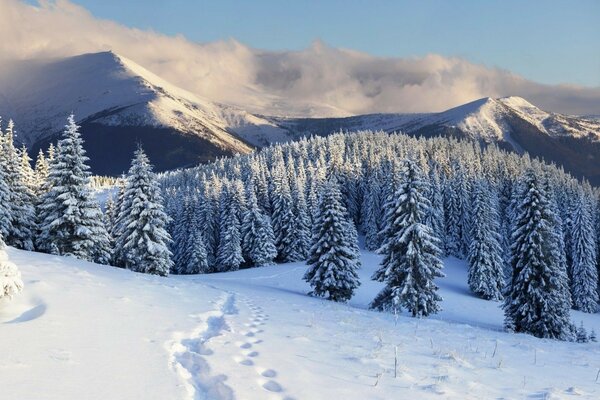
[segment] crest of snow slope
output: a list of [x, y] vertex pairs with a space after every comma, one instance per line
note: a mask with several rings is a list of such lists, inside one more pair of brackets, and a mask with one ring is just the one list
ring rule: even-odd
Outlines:
[[78, 121], [91, 121], [107, 125], [168, 127], [187, 134], [195, 134], [232, 151], [246, 153], [252, 148], [237, 137], [232, 128], [237, 128], [247, 133], [252, 140], [253, 128], [258, 125], [275, 128], [270, 122], [236, 108], [213, 103], [170, 84], [132, 61], [111, 52], [101, 52], [57, 60], [11, 62], [0, 66], [0, 111], [5, 117], [14, 119], [17, 125], [20, 140], [29, 145], [46, 136], [60, 131], [64, 125], [68, 112], [74, 112]]
[[[309, 288], [302, 278], [307, 266], [300, 262], [212, 275], [155, 277], [67, 258], [8, 249], [9, 259], [21, 268], [26, 289], [0, 310], [2, 349], [0, 382], [3, 397], [18, 399], [180, 399], [253, 400], [276, 399], [411, 399], [566, 398], [598, 399], [600, 388], [595, 381], [600, 357], [600, 345], [556, 342], [502, 331], [503, 315], [498, 303], [475, 298], [467, 289], [467, 264], [455, 259], [444, 260], [447, 277], [439, 279], [443, 312], [429, 319], [419, 319], [369, 311], [366, 307], [383, 285], [369, 280], [381, 257], [363, 251], [360, 288], [347, 306], [307, 296]], [[572, 312], [573, 321], [600, 332], [600, 315]], [[394, 349], [397, 345], [399, 375], [394, 379]]]
[[522, 118], [535, 126], [541, 131], [553, 137], [568, 136], [578, 138], [587, 136], [595, 140], [600, 139], [600, 122], [592, 120], [543, 111], [538, 108], [523, 98], [513, 96], [498, 99], [498, 101], [505, 105]]

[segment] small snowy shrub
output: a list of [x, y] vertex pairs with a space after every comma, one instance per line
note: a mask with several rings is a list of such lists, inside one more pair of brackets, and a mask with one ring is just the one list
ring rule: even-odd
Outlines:
[[0, 299], [8, 298], [9, 299], [13, 296], [21, 291], [23, 287], [23, 283], [21, 279], [21, 275], [16, 265], [8, 261], [7, 253], [3, 250], [0, 250]]

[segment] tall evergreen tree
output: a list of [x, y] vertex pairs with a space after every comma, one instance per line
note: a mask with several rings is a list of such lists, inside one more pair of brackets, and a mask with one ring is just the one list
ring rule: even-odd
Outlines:
[[220, 272], [238, 270], [240, 265], [244, 262], [242, 253], [241, 242], [241, 223], [239, 213], [239, 205], [236, 199], [236, 188], [231, 184], [222, 188], [220, 211], [220, 235], [219, 244], [216, 262], [216, 270]]
[[274, 167], [272, 185], [272, 221], [279, 261], [284, 262], [290, 262], [302, 260], [303, 256], [298, 250], [296, 243], [298, 239], [296, 227], [295, 216], [293, 212], [293, 200], [290, 189], [288, 180], [282, 165], [279, 165]]
[[534, 170], [527, 172], [523, 180], [520, 205], [518, 206], [512, 236], [511, 259], [512, 275], [505, 298], [504, 309], [507, 327], [517, 332], [524, 332], [540, 337], [566, 340], [570, 338], [573, 328], [569, 320], [570, 299], [565, 265], [560, 263], [560, 256], [556, 248], [556, 218], [553, 214], [544, 188]]
[[49, 165], [44, 154], [41, 148], [36, 159], [35, 168], [35, 175], [36, 187], [38, 188], [38, 192], [42, 190], [43, 184], [47, 181], [49, 173]]
[[7, 129], [2, 138], [2, 151], [0, 151], [0, 162], [4, 165], [5, 179], [6, 183], [9, 189], [10, 197], [9, 205], [10, 209], [11, 223], [9, 227], [9, 232], [6, 238], [6, 244], [27, 250], [33, 250], [34, 227], [35, 219], [34, 199], [33, 194], [26, 184], [26, 178], [22, 168], [21, 160], [18, 152], [14, 145], [14, 123], [10, 119]]
[[443, 277], [442, 269], [443, 265], [439, 257], [438, 239], [434, 237], [430, 227], [424, 224], [426, 216], [429, 211], [430, 203], [425, 194], [427, 189], [420, 170], [413, 161], [407, 160], [404, 166], [402, 180], [395, 194], [386, 205], [386, 223], [384, 244], [380, 250], [384, 257], [380, 267], [373, 276], [374, 280], [385, 282], [386, 286], [376, 297], [371, 304], [371, 308], [381, 310], [398, 310], [404, 306], [414, 317], [427, 316], [440, 310], [439, 303], [442, 299], [437, 292], [438, 288], [433, 281], [437, 277]]
[[501, 300], [504, 282], [503, 269], [502, 249], [499, 242], [500, 238], [496, 207], [495, 196], [485, 182], [480, 181], [474, 186], [473, 207], [471, 212], [472, 220], [468, 258], [469, 266], [468, 282], [470, 289], [484, 299]]
[[245, 215], [242, 222], [242, 242], [243, 252], [248, 261], [256, 266], [261, 266], [271, 264], [277, 255], [277, 251], [275, 244], [274, 234], [269, 220], [267, 216], [263, 215], [253, 191], [248, 191], [248, 210]]
[[367, 250], [375, 251], [381, 247], [382, 243], [382, 237], [381, 233], [384, 227], [383, 207], [382, 190], [379, 176], [376, 172], [368, 182], [368, 186], [365, 192], [365, 200], [363, 221], [365, 238], [365, 246]]
[[12, 229], [12, 215], [11, 217], [12, 208], [10, 202], [12, 197], [10, 191], [9, 187], [6, 182], [6, 176], [3, 163], [0, 162], [0, 248], [5, 246], [5, 241]]
[[168, 218], [163, 209], [162, 198], [156, 178], [148, 159], [143, 150], [139, 147], [135, 153], [128, 173], [122, 201], [116, 223], [118, 227], [115, 239], [115, 249], [119, 266], [138, 272], [167, 276], [172, 266], [171, 253], [167, 247], [171, 239], [165, 228], [168, 221]]
[[582, 194], [575, 208], [571, 226], [572, 250], [572, 297], [574, 308], [587, 313], [595, 313], [598, 309], [598, 272], [597, 268], [595, 235], [591, 211]]
[[346, 301], [351, 298], [356, 288], [360, 285], [357, 270], [360, 266], [360, 255], [358, 248], [356, 232], [342, 203], [342, 197], [337, 185], [332, 182], [328, 182], [323, 189], [313, 235], [313, 243], [307, 263], [309, 267], [304, 276], [304, 280], [308, 282], [314, 290], [309, 294], [323, 297], [335, 301]]
[[59, 143], [59, 149], [52, 164], [48, 179], [49, 189], [42, 197], [38, 206], [39, 230], [38, 247], [42, 250], [49, 252], [57, 252], [62, 255], [71, 255], [84, 260], [106, 263], [110, 262], [110, 240], [103, 221], [103, 214], [89, 186], [90, 175], [82, 139], [72, 114], [68, 119], [63, 136]]

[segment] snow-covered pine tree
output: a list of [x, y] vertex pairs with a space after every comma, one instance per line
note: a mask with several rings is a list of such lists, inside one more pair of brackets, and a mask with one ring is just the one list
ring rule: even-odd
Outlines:
[[284, 168], [282, 164], [277, 164], [274, 168], [272, 175], [272, 187], [271, 191], [272, 195], [272, 224], [275, 237], [275, 241], [278, 252], [278, 260], [282, 262], [290, 262], [302, 260], [302, 254], [298, 253], [296, 244], [297, 236], [295, 218], [293, 211], [293, 201], [288, 180]]
[[596, 246], [592, 212], [583, 195], [580, 195], [579, 201], [577, 202], [572, 220], [571, 229], [572, 251], [572, 297], [574, 309], [589, 313], [595, 313], [598, 309], [598, 273], [596, 255], [597, 250]]
[[27, 151], [27, 148], [23, 145], [19, 152], [20, 162], [20, 166], [21, 174], [23, 182], [28, 189], [32, 195], [37, 192], [37, 180], [35, 172], [31, 165], [31, 159]]
[[449, 256], [462, 257], [461, 248], [461, 238], [462, 234], [461, 229], [461, 218], [462, 212], [459, 194], [456, 191], [456, 185], [453, 183], [456, 178], [451, 179], [453, 180], [449, 180], [445, 186], [443, 193], [444, 199], [444, 212], [446, 225], [445, 228], [445, 233], [444, 252]]
[[36, 159], [35, 168], [35, 187], [36, 185], [38, 196], [44, 189], [44, 183], [48, 180], [49, 172], [49, 165], [44, 154], [41, 148]]
[[555, 230], [556, 218], [553, 214], [544, 188], [534, 170], [530, 170], [525, 175], [521, 184], [520, 203], [516, 211], [512, 235], [511, 258], [512, 275], [506, 292], [504, 307], [506, 327], [516, 332], [524, 332], [539, 337], [567, 340], [571, 338], [573, 327], [569, 319], [570, 302], [566, 270], [564, 265], [560, 265], [560, 256], [556, 249], [557, 243]]
[[179, 245], [185, 247], [180, 249], [181, 256], [177, 262], [182, 263], [179, 265], [175, 265], [173, 271], [179, 274], [190, 274], [205, 273], [209, 272], [208, 257], [203, 234], [203, 228], [200, 224], [198, 199], [192, 198], [187, 201], [187, 207], [185, 208], [187, 229], [183, 230], [185, 236]]
[[236, 199], [235, 187], [231, 184], [223, 186], [221, 195], [220, 214], [220, 225], [219, 229], [220, 235], [215, 270], [221, 272], [238, 270], [240, 265], [244, 262], [241, 245], [241, 222], [239, 218], [239, 211]]
[[386, 283], [385, 287], [371, 303], [370, 307], [379, 310], [400, 310], [403, 306], [415, 317], [427, 316], [440, 310], [439, 303], [442, 299], [437, 292], [438, 288], [434, 282], [435, 278], [445, 276], [442, 272], [443, 265], [439, 257], [438, 239], [434, 237], [430, 227], [424, 224], [426, 216], [429, 211], [430, 203], [426, 196], [426, 184], [418, 167], [412, 160], [406, 160], [404, 164], [403, 175], [395, 195], [391, 197], [386, 206], [386, 226], [384, 232], [385, 237], [383, 246], [378, 252], [384, 256], [380, 267], [371, 278]]
[[474, 189], [471, 214], [472, 219], [468, 257], [469, 266], [468, 283], [471, 290], [482, 298], [492, 300], [501, 300], [504, 281], [503, 271], [504, 267], [500, 242], [496, 197], [486, 182], [480, 180], [475, 184]]
[[129, 170], [123, 196], [123, 201], [118, 214], [116, 224], [119, 228], [115, 240], [115, 245], [119, 266], [140, 272], [167, 276], [172, 265], [171, 253], [168, 248], [168, 243], [172, 240], [165, 228], [168, 218], [163, 209], [162, 198], [154, 173], [147, 157], [141, 147], [136, 150]]
[[[431, 207], [426, 219], [426, 224], [430, 226], [435, 236], [440, 239], [440, 243], [444, 243], [446, 228], [444, 217], [444, 201], [442, 185], [441, 183], [439, 174], [436, 167], [431, 167], [429, 174], [429, 184], [428, 197], [431, 203]], [[442, 247], [440, 250], [444, 250]]]
[[208, 258], [202, 230], [197, 228], [193, 230], [189, 241], [191, 248], [189, 253], [188, 264], [185, 273], [191, 274], [204, 273], [210, 272], [208, 262]]
[[252, 190], [249, 190], [247, 197], [248, 210], [245, 215], [242, 222], [242, 249], [247, 262], [251, 263], [255, 266], [262, 266], [271, 264], [277, 255], [277, 251], [275, 244], [274, 234], [269, 220], [267, 216], [263, 214], [257, 203], [257, 199]]
[[382, 243], [382, 232], [384, 220], [383, 216], [382, 191], [379, 173], [374, 173], [369, 180], [367, 188], [364, 197], [365, 197], [363, 217], [363, 226], [365, 237], [365, 248], [371, 251], [375, 251], [381, 247]]
[[73, 115], [70, 115], [62, 137], [59, 143], [58, 150], [52, 163], [48, 179], [48, 191], [44, 193], [38, 205], [39, 233], [37, 244], [39, 249], [48, 252], [57, 252], [62, 255], [71, 255], [84, 260], [108, 264], [111, 258], [110, 239], [105, 227], [102, 212], [94, 196], [89, 187], [89, 167], [86, 163], [87, 159], [80, 134]]
[[0, 243], [4, 244], [7, 237], [11, 231], [12, 221], [11, 215], [12, 209], [10, 202], [12, 197], [10, 191], [9, 187], [6, 182], [6, 176], [4, 168], [4, 164], [0, 161]]
[[304, 183], [302, 179], [298, 178], [292, 180], [292, 191], [294, 220], [294, 229], [296, 233], [295, 247], [294, 252], [298, 254], [301, 259], [305, 259], [307, 256], [310, 249], [311, 237], [310, 221], [307, 203], [306, 204]]
[[313, 243], [307, 263], [309, 267], [304, 276], [304, 280], [308, 282], [314, 290], [309, 294], [327, 298], [329, 300], [345, 302], [351, 298], [355, 290], [360, 284], [356, 270], [360, 267], [360, 256], [357, 239], [356, 232], [342, 203], [342, 196], [336, 183], [329, 181], [323, 188], [319, 206], [319, 210], [313, 232]]
[[202, 189], [202, 193], [199, 204], [198, 215], [198, 224], [202, 229], [203, 239], [207, 254], [207, 259], [208, 269], [204, 272], [209, 272], [215, 267], [216, 261], [216, 255], [218, 247], [219, 233], [219, 226], [218, 221], [219, 217], [218, 206], [218, 200], [213, 192], [216, 188], [210, 189], [206, 184]]
[[5, 244], [0, 241], [0, 300], [8, 298], [9, 299], [23, 290], [23, 283], [20, 272], [15, 264], [9, 261], [5, 248]]
[[179, 193], [177, 204], [178, 204], [175, 215], [173, 219], [173, 227], [171, 236], [172, 240], [170, 244], [170, 249], [173, 255], [172, 257], [173, 265], [170, 272], [174, 274], [186, 274], [190, 255], [191, 246], [190, 242], [192, 233], [194, 229], [192, 221], [193, 213], [192, 207], [193, 199], [189, 194], [185, 194]]
[[2, 151], [0, 151], [0, 162], [4, 165], [5, 179], [6, 183], [9, 189], [10, 199], [8, 203], [10, 206], [11, 223], [9, 227], [9, 232], [6, 238], [6, 244], [19, 248], [27, 250], [33, 250], [34, 225], [35, 221], [34, 196], [25, 183], [25, 177], [21, 167], [21, 161], [19, 153], [14, 146], [14, 122], [10, 120], [6, 131], [2, 137]]
[[582, 321], [576, 331], [576, 341], [579, 343], [585, 343], [589, 342], [589, 338], [587, 334], [587, 332], [584, 326]]

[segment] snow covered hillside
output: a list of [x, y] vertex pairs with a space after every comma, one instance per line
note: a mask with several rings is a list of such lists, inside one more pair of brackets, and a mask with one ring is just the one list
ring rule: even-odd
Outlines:
[[[307, 266], [299, 262], [227, 273], [161, 278], [66, 258], [9, 249], [9, 258], [20, 267], [26, 288], [20, 295], [0, 308], [2, 354], [0, 381], [3, 398], [26, 399], [312, 399], [388, 399], [392, 398], [433, 399], [524, 399], [597, 399], [600, 395], [600, 384], [597, 375], [600, 365], [600, 343], [581, 344], [538, 339], [528, 335], [504, 333], [502, 329], [503, 314], [496, 302], [481, 300], [470, 293], [467, 284], [467, 265], [453, 258], [445, 260], [445, 278], [438, 279], [443, 311], [426, 320], [369, 311], [365, 308], [382, 286], [368, 279], [379, 262], [379, 256], [362, 252], [361, 286], [348, 306], [305, 296], [309, 288], [301, 278]], [[600, 315], [572, 312], [572, 320], [600, 333]], [[398, 353], [397, 378], [394, 378], [394, 345]]]
[[248, 152], [252, 149], [311, 135], [328, 135], [335, 131], [382, 130], [388, 132], [400, 131], [423, 136], [446, 135], [483, 141], [526, 152], [564, 166], [568, 171], [600, 183], [600, 122], [591, 118], [562, 115], [541, 110], [521, 97], [484, 98], [438, 113], [410, 114], [378, 114], [351, 116], [341, 113], [339, 118], [310, 118], [314, 113], [311, 107], [297, 107], [282, 99], [278, 100], [277, 115], [267, 116], [254, 113], [256, 104], [244, 107], [221, 104], [193, 94], [166, 81], [133, 61], [112, 52], [102, 52], [55, 60], [31, 60], [0, 64], [0, 116], [14, 119], [18, 130], [17, 141], [26, 144], [33, 156], [41, 148], [45, 149], [63, 127], [66, 116], [73, 111], [81, 127], [94, 173], [118, 176], [126, 167], [137, 142], [142, 142], [159, 171], [195, 165], [225, 155]]
[[[254, 138], [253, 127], [260, 124], [275, 138], [283, 133], [267, 121], [237, 108], [214, 103], [172, 85], [134, 62], [112, 52], [102, 52], [55, 60], [34, 60], [6, 63], [0, 67], [0, 116], [14, 119], [18, 132], [17, 141], [27, 145], [31, 154], [47, 146], [63, 128], [66, 116], [73, 111], [81, 126], [95, 173], [119, 175], [127, 164], [126, 154], [131, 153], [139, 141], [143, 143], [160, 169], [171, 169], [213, 159], [218, 156], [250, 152], [254, 146], [236, 134], [232, 128], [239, 128], [250, 139]], [[111, 158], [110, 163], [105, 159], [109, 154]]]

